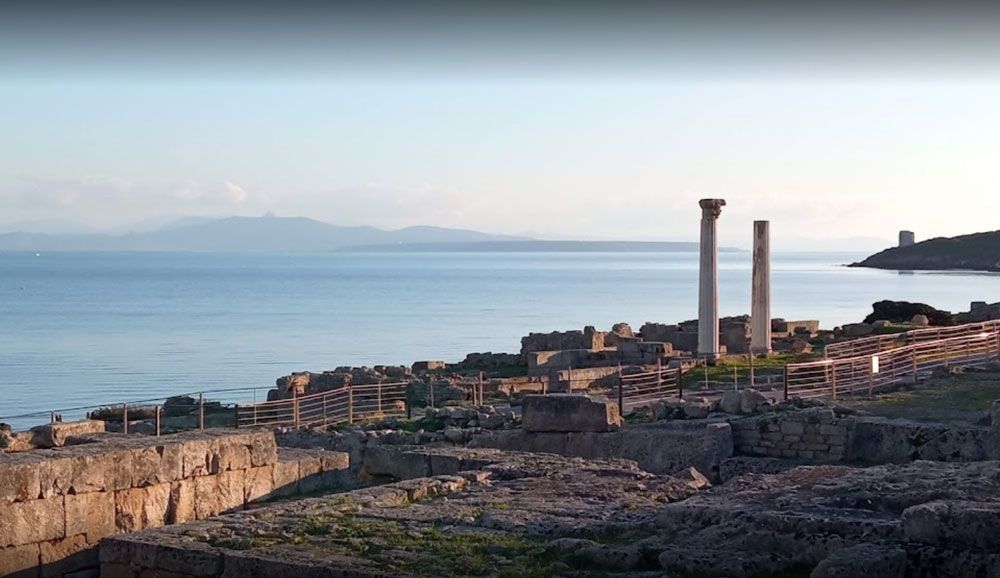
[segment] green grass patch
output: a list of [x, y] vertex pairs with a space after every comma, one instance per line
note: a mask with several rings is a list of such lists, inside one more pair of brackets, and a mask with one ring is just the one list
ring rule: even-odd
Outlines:
[[926, 422], [957, 423], [970, 423], [982, 418], [989, 409], [994, 400], [1000, 399], [1000, 374], [977, 372], [945, 376], [933, 379], [915, 388], [878, 395], [873, 400], [841, 400], [841, 404], [859, 408], [879, 416]]

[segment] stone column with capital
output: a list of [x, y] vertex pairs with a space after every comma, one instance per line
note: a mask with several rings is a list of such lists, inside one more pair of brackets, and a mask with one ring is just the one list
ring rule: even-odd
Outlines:
[[770, 277], [770, 246], [769, 221], [754, 221], [753, 233], [751, 317], [751, 353], [758, 355], [766, 355], [772, 352], [771, 336]]
[[721, 213], [721, 208], [727, 204], [724, 199], [703, 199], [698, 202], [702, 210], [700, 248], [699, 292], [698, 343], [698, 355], [713, 362], [719, 358], [719, 319], [718, 296], [718, 249], [716, 229], [716, 222]]

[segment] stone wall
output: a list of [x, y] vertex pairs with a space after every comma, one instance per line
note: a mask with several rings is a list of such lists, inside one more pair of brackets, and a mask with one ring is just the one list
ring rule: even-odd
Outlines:
[[586, 326], [583, 331], [573, 330], [561, 332], [541, 333], [531, 333], [521, 339], [521, 355], [526, 358], [529, 353], [540, 351], [553, 351], [577, 349], [587, 349], [598, 350], [605, 347], [605, 332], [597, 331], [593, 326]]
[[106, 434], [94, 436], [89, 442], [47, 450], [38, 450], [0, 455], [0, 576], [48, 577], [53, 576], [95, 576], [98, 563], [97, 544], [103, 537], [159, 526], [209, 518], [273, 496], [338, 486], [348, 466], [346, 455], [329, 452], [298, 453], [279, 457], [273, 433], [265, 431], [210, 430], [155, 438]]
[[849, 416], [837, 418], [830, 408], [812, 408], [803, 411], [775, 413], [731, 421], [736, 455], [779, 458], [818, 463], [842, 462], [864, 464], [903, 463], [916, 460], [959, 462], [994, 460], [1000, 458], [1000, 427], [960, 426], [936, 423], [923, 423], [874, 417]]
[[843, 461], [848, 440], [848, 426], [834, 416], [833, 410], [826, 408], [811, 408], [803, 411], [771, 414], [731, 421], [735, 453], [740, 455], [794, 459], [822, 463], [833, 463]]
[[661, 422], [631, 426], [614, 432], [527, 432], [523, 429], [479, 435], [469, 443], [469, 447], [493, 448], [510, 451], [537, 452], [590, 459], [620, 458], [635, 461], [643, 470], [656, 474], [674, 474], [692, 466], [711, 480], [718, 481], [721, 463], [733, 454], [733, 440], [730, 426], [726, 422], [707, 423]]

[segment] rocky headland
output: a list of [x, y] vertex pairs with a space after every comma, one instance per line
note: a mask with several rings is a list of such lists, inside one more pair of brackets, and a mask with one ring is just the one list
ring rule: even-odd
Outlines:
[[1000, 272], [1000, 231], [992, 231], [947, 238], [941, 237], [931, 239], [911, 245], [890, 248], [848, 266], [896, 270], [964, 270]]

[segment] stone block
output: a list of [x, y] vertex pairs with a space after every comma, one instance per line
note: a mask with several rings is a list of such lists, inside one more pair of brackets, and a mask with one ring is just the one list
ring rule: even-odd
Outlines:
[[218, 471], [244, 470], [251, 467], [251, 458], [250, 445], [252, 442], [250, 436], [230, 436], [218, 439], [213, 445], [212, 450], [214, 455], [212, 459], [218, 462]]
[[0, 461], [0, 501], [0, 505], [18, 501], [26, 501], [38, 499], [41, 493], [40, 471], [42, 466], [38, 461], [14, 456], [10, 463]]
[[100, 578], [136, 578], [137, 573], [133, 571], [130, 565], [126, 563], [102, 563], [100, 569]]
[[529, 395], [524, 398], [522, 407], [523, 415], [522, 423], [525, 430], [529, 432], [604, 432], [618, 430], [622, 424], [622, 419], [616, 404], [582, 395], [555, 394], [551, 395]]
[[822, 435], [833, 436], [846, 436], [847, 430], [845, 426], [839, 425], [833, 425], [825, 424], [820, 427], [820, 432]]
[[114, 493], [115, 505], [115, 513], [116, 527], [119, 532], [132, 532], [140, 530], [144, 528], [144, 510], [145, 490], [141, 488], [122, 490]]
[[[104, 475], [104, 482], [103, 489], [96, 491], [114, 491], [132, 487], [133, 451], [127, 448], [119, 448], [97, 454], [92, 456], [95, 463], [86, 467], [99, 467], [98, 472], [103, 471]], [[74, 493], [84, 493], [77, 489], [74, 482]]]
[[182, 480], [174, 482], [170, 484], [170, 494], [167, 521], [168, 524], [180, 524], [195, 521], [197, 518], [195, 507], [195, 486], [196, 482], [193, 478], [192, 480]]
[[212, 440], [206, 439], [191, 439], [186, 441], [182, 446], [181, 454], [182, 464], [182, 478], [189, 478], [199, 476], [205, 476], [217, 473], [217, 463], [213, 463]]
[[105, 536], [112, 535], [116, 530], [115, 495], [111, 492], [98, 492], [93, 493], [65, 496], [66, 535], [85, 535], [89, 544], [96, 544]]
[[156, 561], [157, 569], [163, 572], [174, 573], [185, 578], [192, 577], [215, 577], [221, 575], [223, 568], [223, 558], [221, 553], [209, 548], [199, 548], [186, 544], [185, 547], [175, 547], [171, 545], [161, 545], [156, 548]]
[[827, 558], [819, 563], [811, 574], [809, 578], [904, 578], [906, 569], [906, 553], [904, 549], [873, 544], [860, 544], [836, 551]]
[[97, 546], [88, 542], [84, 535], [75, 535], [63, 539], [40, 543], [41, 577], [54, 577], [86, 568], [95, 567], [99, 564]]
[[704, 401], [698, 402], [693, 401], [684, 403], [681, 408], [685, 418], [688, 419], [703, 419], [708, 417], [712, 410], [712, 403]]
[[200, 477], [195, 480], [195, 516], [200, 520], [215, 516], [221, 513], [241, 508], [244, 504], [245, 476], [243, 469], [229, 472], [223, 472], [217, 475]]
[[299, 465], [297, 460], [280, 460], [272, 465], [273, 471], [273, 493], [277, 496], [289, 496], [298, 494]]
[[116, 526], [120, 532], [131, 532], [143, 529], [164, 526], [167, 522], [170, 499], [170, 484], [160, 484], [143, 488], [136, 488], [115, 492], [115, 514]]
[[[384, 446], [370, 446], [365, 453], [363, 471], [364, 475], [383, 476], [391, 476], [399, 480], [403, 480], [430, 476], [432, 472], [430, 461], [426, 455], [415, 453], [405, 453], [396, 448]], [[433, 473], [451, 473], [446, 471], [436, 472]]]
[[953, 549], [979, 549], [993, 552], [1000, 551], [1000, 536], [995, 529], [1000, 526], [1000, 504], [991, 502], [981, 502], [940, 500], [906, 508], [901, 516], [904, 533], [910, 541], [941, 546]]
[[745, 389], [740, 392], [740, 399], [739, 412], [745, 414], [753, 413], [757, 411], [758, 408], [769, 403], [766, 397], [755, 389]]
[[131, 486], [137, 488], [161, 483], [169, 480], [164, 478], [162, 474], [162, 464], [161, 453], [157, 447], [147, 447], [134, 450], [132, 454], [132, 463], [133, 461]]
[[800, 422], [790, 421], [787, 420], [781, 423], [781, 433], [785, 435], [793, 435], [800, 436], [805, 433], [804, 424]]
[[15, 578], [26, 577], [35, 577], [39, 576], [39, 563], [40, 551], [38, 543], [4, 548], [0, 548], [0, 576]]
[[65, 512], [63, 496], [48, 499], [36, 500], [0, 505], [0, 547], [16, 546], [63, 538], [65, 534]]
[[258, 467], [273, 464], [278, 461], [277, 447], [275, 441], [273, 433], [269, 432], [255, 432], [250, 439], [248, 447], [250, 451], [251, 467]]
[[163, 483], [145, 488], [146, 495], [144, 509], [144, 518], [145, 528], [159, 527], [168, 524], [168, 516], [170, 509], [171, 483]]
[[171, 482], [183, 479], [183, 447], [179, 444], [165, 444], [157, 447], [161, 457], [161, 473], [160, 482]]
[[273, 482], [274, 478], [273, 465], [247, 469], [244, 475], [244, 503], [251, 503], [269, 497], [274, 489]]
[[298, 457], [299, 471], [298, 478], [301, 480], [310, 476], [317, 475], [322, 471], [320, 457], [311, 452], [308, 454], [303, 454]]
[[132, 451], [120, 448], [96, 453], [86, 446], [73, 446], [53, 451], [63, 452], [61, 456], [51, 458], [43, 462], [40, 470], [41, 494], [46, 497], [93, 492], [112, 491], [131, 487], [132, 479]]
[[62, 422], [38, 426], [31, 429], [33, 446], [40, 448], [46, 448], [61, 447], [74, 437], [83, 437], [105, 432], [105, 422], [98, 420], [83, 420], [74, 422]]
[[322, 472], [337, 471], [345, 471], [350, 469], [350, 456], [347, 452], [325, 451], [319, 454]]

